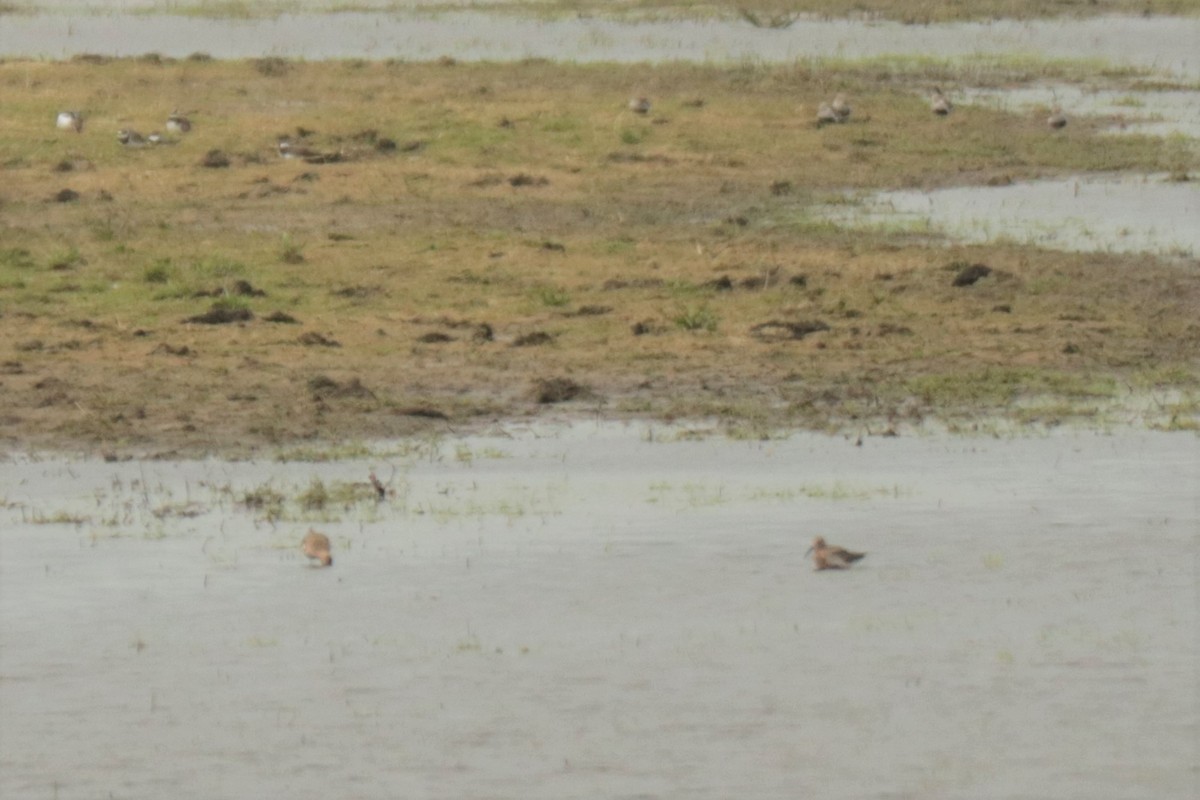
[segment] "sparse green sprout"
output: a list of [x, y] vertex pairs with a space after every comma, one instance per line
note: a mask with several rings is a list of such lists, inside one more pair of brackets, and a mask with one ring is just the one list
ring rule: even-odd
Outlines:
[[9, 248], [11, 249], [0, 250], [0, 266], [21, 269], [27, 269], [35, 267], [36, 263], [30, 251], [22, 248]]
[[227, 277], [242, 276], [246, 273], [246, 267], [242, 263], [221, 255], [210, 255], [194, 262], [191, 270], [198, 278], [214, 278], [218, 279]]
[[286, 498], [283, 494], [267, 484], [264, 484], [243, 494], [240, 499], [240, 503], [249, 509], [260, 511], [269, 519], [279, 518], [282, 514]]
[[719, 316], [706, 305], [699, 306], [685, 306], [680, 309], [674, 318], [675, 325], [687, 331], [704, 331], [712, 333], [716, 332], [719, 324]]
[[567, 305], [570, 301], [570, 296], [568, 292], [558, 287], [547, 285], [537, 287], [534, 291], [535, 298], [543, 305], [550, 307], [562, 307]]
[[283, 238], [283, 245], [280, 254], [280, 261], [287, 264], [299, 264], [304, 262], [305, 258], [302, 244], [294, 241], [290, 237], [285, 235]]
[[313, 478], [305, 491], [301, 493], [297, 499], [302, 508], [310, 511], [323, 510], [330, 501], [329, 491], [323, 482], [318, 478]]
[[86, 263], [86, 261], [76, 247], [70, 247], [52, 256], [49, 262], [49, 268], [54, 271], [64, 271], [73, 269]]
[[645, 136], [643, 132], [633, 129], [622, 129], [620, 139], [623, 144], [630, 145], [635, 145], [639, 144], [644, 140]]
[[170, 282], [174, 272], [173, 266], [169, 258], [160, 258], [151, 265], [145, 268], [143, 272], [143, 282], [153, 284], [165, 284]]

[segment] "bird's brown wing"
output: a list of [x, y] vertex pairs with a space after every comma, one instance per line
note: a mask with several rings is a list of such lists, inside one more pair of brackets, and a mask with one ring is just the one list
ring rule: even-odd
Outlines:
[[834, 568], [843, 568], [863, 558], [866, 554], [846, 550], [843, 548], [833, 548], [826, 554], [826, 558], [830, 566]]

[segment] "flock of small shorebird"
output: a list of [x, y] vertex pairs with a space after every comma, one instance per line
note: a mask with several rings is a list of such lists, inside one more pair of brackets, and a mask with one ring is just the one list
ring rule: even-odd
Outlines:
[[[117, 138], [120, 143], [128, 147], [167, 144], [171, 141], [157, 131], [144, 136], [134, 129], [122, 128], [117, 133]], [[61, 111], [56, 117], [56, 127], [61, 130], [66, 130], [82, 133], [84, 126], [84, 115], [78, 111]], [[176, 110], [169, 115], [164, 126], [168, 134], [181, 135], [190, 132], [192, 128], [191, 121]]]
[[[821, 102], [818, 107], [815, 121], [818, 128], [829, 124], [844, 123], [848, 122], [853, 111], [845, 93], [838, 93], [831, 101]], [[937, 116], [948, 116], [955, 106], [939, 87], [935, 87], [929, 97], [930, 109]], [[636, 96], [629, 101], [628, 109], [634, 113], [644, 115], [649, 114], [652, 106], [650, 100], [644, 96]], [[1047, 125], [1054, 129], [1060, 129], [1066, 126], [1067, 118], [1059, 106], [1055, 106], [1047, 120]]]
[[[166, 136], [158, 131], [145, 135], [131, 128], [123, 128], [117, 131], [116, 137], [119, 143], [129, 148], [136, 148], [175, 144], [177, 139]], [[278, 154], [285, 159], [297, 158], [313, 161], [321, 161], [332, 160], [332, 155], [319, 153], [307, 147], [295, 143], [286, 137], [280, 137], [277, 143]], [[78, 111], [60, 111], [56, 119], [56, 127], [60, 130], [82, 133], [84, 128], [84, 114]], [[167, 117], [164, 128], [168, 134], [178, 137], [190, 132], [193, 126], [190, 119], [176, 110]], [[300, 135], [307, 135], [306, 131]]]
[[[827, 544], [823, 537], [817, 536], [804, 556], [812, 554], [815, 570], [844, 570], [867, 554]], [[316, 565], [328, 568], [333, 563], [331, 542], [327, 535], [311, 529], [301, 541], [301, 552]], [[816, 117], [818, 127], [828, 124], [845, 123], [851, 118], [852, 109], [844, 94], [839, 93], [829, 102], [823, 102], [819, 105]], [[158, 131], [145, 136], [134, 130], [123, 128], [117, 134], [118, 141], [125, 146], [135, 147], [168, 143]], [[64, 111], [58, 114], [56, 128], [82, 133], [84, 124], [83, 114], [73, 111]], [[192, 128], [190, 120], [176, 111], [169, 115], [164, 126], [168, 133], [179, 135], [188, 133]], [[930, 98], [931, 112], [939, 116], [948, 116], [953, 109], [952, 102], [936, 87]], [[279, 154], [284, 158], [303, 157], [309, 153], [284, 137], [278, 141]], [[628, 110], [642, 116], [650, 113], [652, 105], [648, 97], [638, 96], [629, 101]], [[1063, 128], [1068, 121], [1060, 109], [1055, 107], [1047, 121], [1048, 126], [1055, 129]], [[381, 499], [386, 495], [386, 489], [373, 473], [369, 476], [371, 483]]]
[[[838, 93], [831, 101], [821, 102], [817, 110], [815, 122], [818, 127], [833, 124], [848, 122], [853, 111], [844, 93]], [[117, 139], [121, 144], [132, 148], [173, 143], [157, 131], [144, 136], [137, 131], [129, 128], [122, 128], [117, 133]], [[57, 116], [56, 125], [58, 129], [82, 133], [84, 126], [84, 115], [78, 111], [62, 111]], [[294, 143], [286, 137], [278, 140], [277, 147], [280, 156], [284, 158], [306, 158], [314, 155], [313, 151]], [[192, 122], [177, 110], [168, 116], [164, 127], [168, 134], [182, 135], [192, 130]], [[950, 100], [939, 88], [935, 87], [929, 99], [931, 112], [939, 116], [948, 116], [954, 107]], [[627, 104], [628, 110], [639, 115], [648, 115], [653, 107], [651, 101], [646, 96], [634, 96]], [[1059, 130], [1067, 125], [1067, 118], [1060, 108], [1055, 106], [1047, 120], [1048, 127]]]

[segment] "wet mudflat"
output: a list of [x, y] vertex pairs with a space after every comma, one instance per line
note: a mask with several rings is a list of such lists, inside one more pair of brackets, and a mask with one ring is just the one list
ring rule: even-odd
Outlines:
[[835, 219], [871, 224], [924, 226], [963, 242], [990, 242], [1002, 238], [1046, 248], [1088, 252], [1151, 253], [1192, 258], [1200, 249], [1200, 185], [1189, 181], [1174, 181], [1167, 175], [1084, 175], [1061, 180], [1020, 183], [1007, 186], [959, 187], [929, 191], [890, 191], [871, 195], [862, 206], [835, 208], [831, 213]]
[[[687, 440], [678, 429], [578, 424], [427, 443], [379, 446], [370, 457], [330, 462], [131, 462], [13, 457], [0, 466], [0, 709], [0, 795], [7, 797], [521, 797], [1183, 797], [1197, 786], [1196, 604], [1197, 440], [1192, 434], [1060, 432], [1010, 438], [852, 438], [799, 435], [780, 441]], [[870, 555], [845, 573], [813, 573], [800, 556], [815, 533]], [[329, 570], [306, 567], [297, 543], [311, 525], [331, 535], [335, 561]], [[392, 494], [377, 504], [365, 482], [373, 468]]]
[[754, 61], [781, 63], [813, 58], [859, 58], [936, 55], [943, 59], [1026, 56], [1042, 59], [1096, 59], [1188, 78], [1200, 75], [1200, 61], [1193, 52], [1200, 33], [1200, 20], [1189, 18], [1104, 17], [1085, 20], [998, 21], [915, 26], [892, 22], [802, 19], [785, 29], [756, 28], [740, 20], [686, 20], [631, 22], [601, 19], [538, 19], [473, 11], [465, 12], [394, 14], [370, 13], [286, 14], [270, 19], [221, 19], [139, 14], [73, 14], [7, 15], [0, 31], [0, 56], [63, 58], [86, 53], [123, 56], [153, 53], [180, 58], [199, 51], [220, 59], [277, 56], [313, 59], [433, 59], [447, 54], [461, 60], [502, 60], [541, 58], [585, 62], [699, 61], [704, 62]]
[[969, 89], [962, 94], [962, 102], [1011, 111], [1025, 111], [1046, 116], [1047, 110], [1056, 107], [1070, 110], [1072, 115], [1107, 118], [1109, 125], [1107, 130], [1115, 135], [1142, 134], [1163, 137], [1179, 134], [1190, 139], [1200, 138], [1200, 92], [1192, 90], [1162, 91], [1121, 91], [1084, 88], [1062, 84], [1049, 84], [1016, 88], [988, 89]]

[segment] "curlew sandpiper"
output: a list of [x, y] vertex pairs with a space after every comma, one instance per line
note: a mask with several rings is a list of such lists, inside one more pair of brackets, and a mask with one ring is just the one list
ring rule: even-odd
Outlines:
[[331, 566], [332, 560], [330, 540], [326, 535], [310, 529], [302, 541], [301, 548], [305, 556], [314, 561], [318, 561], [321, 566]]
[[805, 556], [812, 552], [815, 571], [830, 569], [847, 569], [850, 564], [863, 558], [867, 554], [849, 551], [841, 547], [831, 546], [826, 543], [823, 537], [818, 536], [813, 541], [812, 546], [806, 551]]

